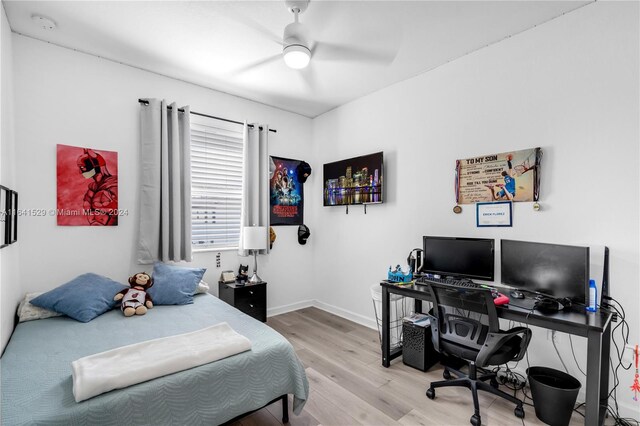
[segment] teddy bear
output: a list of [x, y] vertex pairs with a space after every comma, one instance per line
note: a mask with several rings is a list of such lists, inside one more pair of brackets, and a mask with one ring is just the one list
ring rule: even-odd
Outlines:
[[128, 281], [131, 287], [123, 290], [116, 294], [114, 298], [115, 301], [121, 301], [121, 310], [126, 317], [129, 317], [135, 315], [144, 315], [147, 311], [153, 307], [153, 302], [151, 296], [146, 292], [153, 284], [153, 278], [145, 272], [141, 272], [130, 277]]

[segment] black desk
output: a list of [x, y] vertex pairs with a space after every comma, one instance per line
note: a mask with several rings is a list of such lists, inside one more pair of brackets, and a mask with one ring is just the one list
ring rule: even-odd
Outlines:
[[[537, 311], [513, 306], [505, 305], [497, 308], [499, 317], [531, 325], [584, 337], [588, 338], [588, 355], [587, 366], [585, 416], [585, 425], [603, 425], [606, 411], [608, 395], [609, 371], [608, 365], [609, 361], [611, 333], [611, 315], [599, 311], [595, 313], [583, 312], [560, 312], [548, 315], [541, 314]], [[426, 286], [416, 285], [400, 286], [384, 281], [380, 284], [382, 288], [382, 363], [383, 367], [389, 367], [392, 360], [402, 354], [402, 348], [390, 351], [390, 320], [389, 316], [390, 302], [390, 294], [397, 294], [415, 299], [417, 313], [421, 311], [421, 301], [430, 301], [430, 295]], [[500, 286], [495, 286], [501, 293], [509, 294], [509, 289], [500, 290]], [[525, 305], [527, 301], [521, 302], [513, 299], [512, 303]]]

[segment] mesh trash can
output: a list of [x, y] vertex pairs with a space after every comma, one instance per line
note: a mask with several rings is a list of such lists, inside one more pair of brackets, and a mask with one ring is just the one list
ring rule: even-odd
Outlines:
[[[390, 328], [390, 349], [392, 350], [402, 346], [402, 319], [413, 311], [413, 299], [394, 294], [390, 294], [390, 308], [389, 312]], [[380, 285], [375, 285], [370, 288], [380, 341], [382, 343], [382, 291]]]
[[532, 395], [536, 416], [544, 422], [552, 426], [565, 426], [569, 424], [581, 384], [576, 378], [564, 372], [550, 368], [544, 367], [531, 367], [527, 369], [527, 373]]

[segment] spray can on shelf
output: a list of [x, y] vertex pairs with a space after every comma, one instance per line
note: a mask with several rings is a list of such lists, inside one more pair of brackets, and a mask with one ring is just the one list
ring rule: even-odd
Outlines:
[[595, 280], [591, 279], [589, 282], [589, 303], [586, 309], [587, 311], [592, 312], [596, 312], [597, 308], [597, 289], [596, 285]]

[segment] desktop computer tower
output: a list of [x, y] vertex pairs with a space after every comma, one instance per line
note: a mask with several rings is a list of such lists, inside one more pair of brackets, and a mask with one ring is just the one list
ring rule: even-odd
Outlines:
[[435, 350], [431, 338], [431, 329], [429, 325], [425, 326], [420, 326], [407, 322], [403, 322], [403, 363], [419, 370], [426, 371], [440, 360], [439, 354]]

